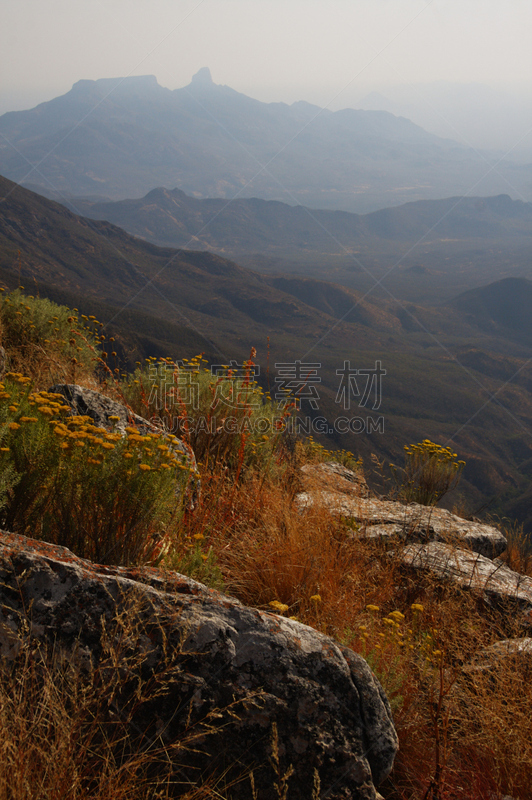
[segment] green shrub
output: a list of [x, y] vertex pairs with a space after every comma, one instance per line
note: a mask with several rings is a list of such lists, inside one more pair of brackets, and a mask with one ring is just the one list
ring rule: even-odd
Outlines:
[[243, 365], [239, 375], [234, 374], [230, 367], [224, 368], [221, 375], [213, 376], [210, 370], [203, 367], [201, 355], [179, 365], [169, 359], [148, 359], [145, 368], [140, 366], [121, 384], [121, 392], [124, 399], [135, 412], [149, 419], [155, 419], [165, 429], [177, 434], [191, 446], [197, 460], [207, 469], [213, 469], [222, 465], [234, 476], [253, 468], [267, 470], [275, 464], [274, 456], [280, 451], [287, 413], [278, 409], [253, 378], [253, 363], [251, 359]]
[[97, 331], [100, 324], [94, 319], [79, 314], [65, 306], [61, 306], [47, 299], [23, 294], [22, 290], [18, 289], [10, 293], [0, 295], [0, 328], [1, 344], [5, 348], [9, 369], [29, 375], [40, 384], [46, 381], [47, 385], [65, 381], [74, 382], [79, 378], [91, 377], [99, 358]]
[[135, 428], [128, 428], [125, 436], [96, 427], [88, 417], [69, 416], [58, 395], [32, 391], [30, 381], [20, 374], [8, 373], [4, 384], [0, 384], [0, 421], [1, 457], [13, 477], [6, 491], [0, 522], [8, 530], [66, 546], [78, 555], [102, 563], [127, 564], [151, 561], [165, 550], [172, 536], [172, 525], [180, 509], [176, 494], [182, 495], [190, 477], [191, 469], [184, 455], [172, 448], [173, 436], [168, 440], [159, 434], [140, 435]]

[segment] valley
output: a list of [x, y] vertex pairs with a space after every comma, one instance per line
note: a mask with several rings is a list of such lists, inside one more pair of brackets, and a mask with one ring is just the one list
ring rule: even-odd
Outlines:
[[[256, 346], [263, 388], [275, 391], [278, 363], [318, 364], [317, 409], [303, 399], [301, 414], [315, 437], [331, 446], [350, 450], [363, 458], [369, 473], [372, 453], [384, 462], [401, 463], [403, 444], [428, 438], [453, 445], [467, 463], [460, 497], [449, 498], [472, 514], [487, 506], [492, 513], [513, 513], [530, 526], [527, 492], [532, 468], [531, 427], [532, 346], [528, 326], [517, 324], [517, 310], [526, 321], [531, 283], [525, 278], [503, 281], [444, 305], [430, 307], [389, 297], [364, 296], [352, 288], [302, 275], [259, 273], [213, 253], [161, 247], [134, 237], [110, 223], [75, 216], [63, 206], [5, 180], [1, 180], [0, 229], [0, 279], [8, 289], [22, 284], [27, 291], [72, 305], [104, 322], [107, 335], [114, 334], [123, 364], [160, 354], [178, 359], [202, 352], [211, 364], [243, 361]], [[352, 369], [372, 370], [379, 361], [384, 369], [381, 404], [353, 397], [347, 410], [338, 401], [341, 370], [347, 361]], [[350, 429], [335, 430], [338, 417], [359, 420]], [[493, 298], [502, 297], [500, 286], [505, 287], [505, 308], [499, 308]]]

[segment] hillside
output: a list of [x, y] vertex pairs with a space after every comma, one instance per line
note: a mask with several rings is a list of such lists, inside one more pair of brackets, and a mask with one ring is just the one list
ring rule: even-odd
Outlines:
[[202, 69], [187, 87], [171, 91], [158, 85], [154, 76], [78, 81], [68, 93], [27, 111], [10, 112], [0, 117], [0, 130], [5, 144], [0, 151], [0, 172], [12, 179], [63, 193], [117, 199], [142, 196], [157, 186], [175, 187], [199, 197], [259, 197], [319, 208], [339, 208], [360, 213], [413, 200], [453, 196], [475, 190], [476, 194], [498, 194], [509, 189], [530, 199], [530, 167], [503, 162], [493, 171], [490, 157], [430, 134], [406, 119], [384, 112], [347, 109], [333, 112], [305, 103], [263, 103], [213, 82], [208, 70]]
[[253, 198], [232, 200], [229, 204], [225, 199], [199, 199], [187, 195], [179, 189], [169, 190], [158, 187], [142, 198], [110, 202], [98, 202], [76, 198], [63, 202], [70, 209], [93, 219], [108, 220], [134, 235], [160, 245], [212, 250], [236, 257], [253, 253], [289, 255], [312, 252], [342, 255], [360, 247], [378, 250], [390, 242], [412, 243], [420, 239], [430, 242], [452, 239], [519, 240], [523, 245], [532, 243], [532, 204], [513, 200], [507, 195], [491, 197], [454, 197], [441, 200], [426, 200], [361, 215], [338, 211], [326, 211]]
[[[368, 488], [359, 460], [346, 451], [329, 452], [310, 438], [295, 441], [264, 421], [281, 422], [282, 413], [252, 380], [243, 386], [230, 410], [219, 402], [218, 386], [233, 382], [213, 375], [196, 359], [184, 366], [155, 359], [115, 376], [107, 370], [106, 335], [96, 319], [18, 290], [0, 293], [0, 330], [6, 365], [1, 376], [0, 592], [2, 631], [0, 782], [6, 775], [15, 788], [38, 785], [46, 794], [109, 800], [249, 800], [251, 787], [254, 800], [363, 800], [528, 798], [532, 747], [530, 662], [532, 623], [532, 556], [515, 528], [468, 521], [436, 504], [460, 478], [464, 464], [452, 450], [427, 440], [406, 448], [405, 466], [391, 499], [376, 498]], [[185, 371], [198, 389], [193, 407], [179, 390], [162, 410], [158, 402], [170, 366], [174, 391]], [[230, 418], [249, 424], [241, 428], [225, 427]], [[177, 414], [182, 426], [170, 435]]]
[[496, 331], [502, 335], [510, 336], [527, 345], [532, 346], [532, 281], [522, 278], [507, 278], [469, 291], [458, 296], [450, 305], [463, 313], [480, 328], [492, 333]]
[[[519, 494], [528, 483], [528, 465], [532, 451], [521, 431], [532, 423], [530, 348], [482, 331], [456, 309], [434, 309], [362, 297], [349, 289], [305, 278], [259, 275], [217, 255], [161, 248], [134, 238], [110, 224], [76, 217], [62, 206], [3, 180], [0, 207], [0, 276], [7, 287], [22, 284], [34, 294], [49, 295], [97, 316], [110, 330], [120, 332], [121, 352], [129, 363], [146, 356], [189, 357], [203, 351], [214, 364], [247, 358], [251, 347], [257, 347], [262, 386], [276, 390], [277, 364], [298, 360], [319, 364], [319, 408], [304, 405], [303, 413], [315, 436], [343, 449], [350, 449], [368, 461], [374, 452], [386, 462], [401, 460], [403, 443], [429, 437], [440, 442], [451, 442], [467, 463], [463, 484], [464, 502], [474, 509], [511, 488]], [[386, 370], [380, 407], [353, 397], [346, 412], [338, 401], [339, 372], [347, 360], [356, 368], [373, 368], [378, 360]], [[335, 430], [336, 418], [355, 418], [359, 433]], [[462, 363], [462, 349], [467, 345], [467, 360], [477, 353], [471, 364]], [[519, 375], [507, 386], [507, 381], [515, 372]]]
[[73, 212], [114, 223], [136, 236], [159, 245], [208, 250], [227, 256], [263, 273], [289, 273], [337, 283], [366, 294], [377, 280], [386, 279], [379, 295], [386, 297], [386, 289], [395, 297], [422, 304], [440, 304], [469, 289], [507, 275], [532, 276], [530, 257], [532, 250], [532, 205], [503, 195], [492, 197], [454, 197], [441, 200], [423, 200], [362, 215], [315, 209], [255, 198], [234, 200], [194, 198], [177, 189], [157, 188], [143, 198], [109, 202], [99, 202], [75, 198], [63, 202]]

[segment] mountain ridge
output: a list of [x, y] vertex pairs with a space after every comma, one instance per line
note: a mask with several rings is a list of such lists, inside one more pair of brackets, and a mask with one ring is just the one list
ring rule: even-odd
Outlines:
[[[297, 276], [261, 275], [212, 253], [171, 250], [138, 240], [109, 223], [77, 218], [63, 206], [1, 179], [0, 191], [0, 278], [10, 289], [21, 283], [34, 294], [48, 292], [99, 318], [122, 345], [115, 348], [131, 361], [151, 354], [182, 358], [204, 351], [213, 364], [248, 358], [251, 345], [257, 347], [264, 388], [276, 387], [271, 373], [278, 362], [310, 361], [320, 363], [319, 410], [306, 409], [307, 420], [335, 420], [342, 411], [337, 402], [338, 372], [346, 362], [370, 369], [379, 360], [386, 372], [382, 404], [377, 411], [354, 404], [346, 417], [383, 419], [384, 433], [365, 427], [360, 436], [328, 429], [329, 445], [351, 450], [369, 461], [372, 452], [385, 461], [399, 463], [404, 443], [430, 437], [434, 441], [450, 441], [467, 463], [463, 486], [470, 506], [478, 508], [491, 497], [512, 487], [517, 497], [529, 483], [528, 472], [532, 459], [532, 448], [523, 440], [521, 422], [527, 427], [532, 419], [530, 345], [492, 336], [449, 307], [435, 309], [364, 297], [348, 288]], [[485, 401], [493, 394], [512, 414], [501, 421], [501, 407]]]
[[[319, 208], [339, 208], [360, 213], [425, 197], [442, 197], [463, 193], [476, 184], [485, 195], [508, 189], [506, 181], [529, 196], [531, 168], [504, 163], [498, 166], [502, 179], [486, 166], [485, 157], [456, 143], [430, 134], [410, 121], [385, 112], [350, 109], [331, 111], [304, 103], [264, 103], [208, 80], [195, 79], [187, 86], [173, 91], [160, 86], [153, 76], [78, 81], [68, 93], [29, 110], [4, 114], [0, 119], [0, 130], [4, 143], [0, 151], [0, 171], [13, 180], [46, 186], [74, 195], [92, 194], [117, 199], [140, 196], [165, 183], [202, 197], [256, 196]], [[39, 163], [38, 172], [28, 165]]]
[[221, 198], [195, 198], [176, 188], [157, 187], [142, 198], [118, 201], [99, 202], [75, 198], [61, 201], [73, 211], [95, 219], [104, 219], [120, 226], [132, 234], [164, 246], [185, 246], [195, 249], [212, 249], [233, 255], [314, 250], [329, 253], [344, 253], [360, 245], [376, 247], [380, 241], [410, 242], [421, 239], [436, 240], [448, 237], [459, 238], [522, 238], [532, 242], [532, 202], [512, 200], [508, 194], [489, 197], [458, 197], [418, 201], [361, 215], [338, 210], [310, 209], [304, 206], [292, 206], [279, 201], [251, 198], [228, 201]]

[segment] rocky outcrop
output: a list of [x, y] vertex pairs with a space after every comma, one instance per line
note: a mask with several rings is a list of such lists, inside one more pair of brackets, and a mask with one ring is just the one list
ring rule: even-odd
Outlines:
[[345, 517], [356, 524], [355, 536], [368, 539], [399, 540], [406, 542], [420, 542], [441, 541], [469, 547], [473, 551], [489, 558], [495, 558], [506, 549], [507, 541], [503, 534], [493, 526], [462, 519], [445, 509], [414, 504], [405, 505], [399, 502], [389, 501], [361, 496], [355, 493], [349, 495], [338, 492], [314, 490], [300, 493], [295, 500], [301, 509], [320, 504], [325, 506], [333, 513]]
[[[141, 435], [156, 431], [156, 427], [152, 423], [133, 412], [122, 403], [116, 401], [97, 391], [74, 384], [57, 384], [50, 388], [48, 392], [60, 394], [72, 410], [72, 414], [82, 416], [89, 416], [95, 425], [113, 430], [125, 435], [127, 426], [135, 426]], [[181, 444], [184, 453], [186, 448]]]
[[337, 462], [331, 461], [330, 462], [312, 463], [305, 464], [301, 467], [302, 481], [303, 485], [311, 491], [318, 488], [322, 491], [334, 491], [344, 494], [365, 497], [369, 497], [370, 491], [362, 471], [354, 471]]
[[477, 593], [491, 605], [515, 609], [521, 624], [532, 631], [532, 578], [517, 573], [501, 563], [496, 563], [482, 555], [447, 544], [436, 542], [425, 544], [410, 544], [392, 554], [406, 567], [420, 571], [430, 572], [442, 579], [453, 583], [461, 588]]
[[500, 669], [505, 670], [519, 671], [532, 679], [532, 638], [528, 637], [516, 638], [501, 640], [480, 651], [475, 657], [472, 663], [467, 665], [464, 670], [466, 673], [489, 672]]
[[[193, 748], [180, 749], [173, 780], [196, 784], [201, 774], [224, 775], [231, 799], [249, 800], [251, 772], [258, 800], [271, 800], [279, 775], [287, 775], [290, 800], [309, 800], [319, 780], [321, 796], [333, 800], [376, 800], [376, 786], [390, 771], [398, 744], [389, 705], [378, 681], [361, 657], [313, 629], [295, 621], [247, 607], [186, 577], [149, 568], [102, 567], [81, 559], [66, 549], [7, 533], [0, 533], [0, 645], [3, 658], [15, 659], [23, 637], [30, 637], [65, 653], [83, 669], [112, 661], [121, 672], [120, 702], [113, 700], [114, 713], [119, 713], [128, 691], [137, 692], [140, 677], [154, 685], [153, 695], [133, 705], [131, 723], [147, 742], [156, 736], [166, 743], [199, 729]], [[103, 632], [119, 649], [112, 660], [102, 642]], [[129, 627], [118, 636], [113, 634], [113, 621], [119, 618]], [[141, 656], [131, 667], [126, 657], [131, 650]]]

